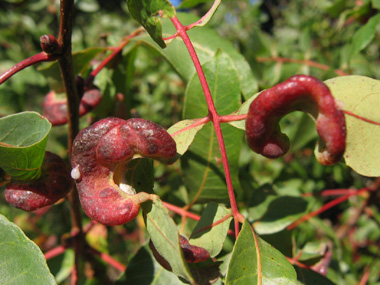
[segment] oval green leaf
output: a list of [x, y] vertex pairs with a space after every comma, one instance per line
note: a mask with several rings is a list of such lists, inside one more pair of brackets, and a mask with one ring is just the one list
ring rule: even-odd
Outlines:
[[144, 284], [157, 285], [161, 284], [170, 285], [176, 285], [182, 283], [178, 280], [177, 276], [163, 268], [155, 259], [151, 251], [148, 245], [141, 247], [128, 264], [127, 268], [123, 275], [115, 282], [116, 285], [131, 284]]
[[[188, 34], [191, 40], [201, 64], [203, 64], [216, 54], [220, 50], [226, 53], [232, 60], [231, 64], [237, 72], [241, 91], [245, 98], [248, 98], [258, 90], [258, 85], [256, 80], [248, 63], [242, 54], [240, 54], [230, 42], [220, 37], [216, 31], [203, 26], [202, 28], [195, 28], [189, 31]], [[134, 39], [147, 45], [153, 48], [162, 54], [185, 81], [189, 81], [194, 76], [195, 68], [189, 55], [189, 53], [180, 37], [175, 37], [165, 49], [162, 49], [158, 46], [147, 36], [141, 36]], [[198, 20], [197, 16], [187, 13], [178, 13], [177, 15], [182, 24], [192, 24]], [[174, 34], [176, 31], [171, 21], [167, 19], [163, 19], [163, 36], [168, 37]]]
[[[380, 150], [379, 146], [380, 134], [380, 125], [373, 124], [346, 114], [347, 136], [347, 147], [344, 155], [345, 163], [358, 173], [365, 176], [377, 177], [380, 176]], [[338, 100], [342, 102], [343, 109], [361, 117], [380, 123], [380, 113], [378, 109], [380, 105], [380, 81], [370, 78], [362, 76], [345, 76], [331, 79], [325, 82], [329, 87], [334, 97]]]
[[170, 265], [172, 269], [172, 272], [180, 278], [186, 280], [190, 283], [194, 283], [194, 281], [183, 255], [179, 240], [179, 233], [176, 225], [169, 215], [167, 210], [159, 199], [157, 198], [152, 201], [147, 202], [142, 204], [143, 210], [145, 214], [145, 221], [147, 230], [154, 245], [157, 251]]
[[276, 249], [257, 236], [255, 234], [247, 221], [245, 221], [233, 249], [232, 256], [229, 262], [228, 270], [226, 278], [226, 284], [240, 284], [244, 285], [249, 284], [297, 284], [297, 276], [293, 267], [283, 255]]
[[56, 283], [47, 266], [46, 261], [41, 251], [38, 246], [25, 236], [21, 229], [14, 224], [7, 220], [4, 216], [0, 215], [0, 276], [1, 284], [28, 284], [32, 285], [49, 284], [56, 284]]
[[166, 45], [162, 38], [162, 28], [159, 16], [160, 17], [167, 17], [171, 18], [176, 15], [176, 11], [170, 1], [166, 0], [127, 0], [128, 8], [133, 18], [143, 26], [147, 31], [151, 37], [161, 48], [165, 48]]
[[46, 118], [35, 112], [24, 112], [12, 115], [0, 119], [0, 167], [14, 179], [19, 180], [33, 180], [39, 178], [40, 174], [40, 167], [43, 161], [47, 141], [51, 126], [50, 122]]
[[201, 247], [207, 250], [212, 258], [218, 255], [222, 249], [226, 237], [228, 232], [230, 223], [232, 219], [231, 211], [224, 206], [211, 202], [207, 206], [203, 212], [201, 218], [198, 222], [191, 235], [189, 242], [193, 245]]
[[[212, 124], [206, 124], [198, 133], [189, 149], [181, 159], [181, 165], [184, 175], [184, 181], [189, 193], [190, 202], [202, 203], [211, 201], [218, 202], [225, 202], [229, 200], [225, 179], [222, 160], [218, 142], [214, 128]], [[225, 53], [221, 51], [203, 65], [204, 72], [208, 82], [215, 106], [219, 114], [226, 115], [232, 112], [238, 108], [240, 104], [240, 91], [238, 75], [230, 57]], [[188, 119], [205, 117], [208, 113], [208, 109], [204, 94], [198, 76], [195, 74], [189, 82], [186, 90], [183, 117]], [[240, 150], [242, 143], [242, 133], [241, 131], [226, 124], [221, 125], [232, 178], [235, 190], [239, 191], [240, 187], [238, 176], [238, 166]]]
[[[177, 156], [181, 156], [186, 152], [193, 141], [195, 137], [199, 130], [201, 130], [204, 125], [203, 124], [199, 125], [195, 125], [198, 120], [199, 119], [196, 119], [192, 120], [183, 120], [178, 122], [172, 126], [167, 130], [170, 135], [172, 136], [176, 143], [177, 147]], [[191, 126], [193, 125], [194, 127]]]

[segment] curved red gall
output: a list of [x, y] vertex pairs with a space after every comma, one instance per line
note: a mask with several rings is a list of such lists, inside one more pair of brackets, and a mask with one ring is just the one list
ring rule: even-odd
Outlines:
[[28, 211], [33, 211], [43, 207], [51, 205], [67, 195], [71, 189], [73, 183], [70, 174], [69, 170], [64, 160], [54, 153], [46, 152], [42, 166], [42, 174], [40, 179], [31, 182], [25, 181], [12, 181], [6, 185], [5, 195], [6, 201], [15, 207]]
[[[66, 99], [60, 100], [56, 100], [56, 95], [54, 91], [50, 91], [45, 97], [43, 104], [43, 114], [50, 122], [54, 126], [65, 125], [68, 121], [68, 113]], [[100, 90], [96, 89], [90, 89], [84, 93], [80, 103], [79, 116], [83, 116], [91, 111], [101, 102], [102, 96]]]
[[288, 152], [290, 146], [289, 139], [286, 135], [282, 133], [279, 124], [280, 119], [287, 114], [294, 111], [303, 111], [313, 116], [316, 120], [316, 129], [319, 135], [320, 140], [316, 153], [317, 160], [322, 164], [327, 165], [335, 164], [341, 160], [345, 151], [346, 143], [346, 128], [345, 119], [343, 111], [339, 109], [329, 89], [322, 81], [310, 76], [300, 75], [296, 75], [281, 83], [259, 94], [251, 104], [248, 113], [246, 121], [246, 135], [249, 146], [252, 150], [269, 158], [277, 158]]
[[99, 121], [89, 127], [84, 129], [78, 134], [73, 143], [72, 158], [73, 175], [76, 179], [76, 183], [82, 207], [88, 216], [92, 219], [106, 225], [121, 225], [133, 220], [138, 214], [141, 203], [150, 199], [150, 195], [142, 192], [136, 194], [126, 187], [121, 187], [114, 181], [116, 172], [118, 176], [123, 177], [124, 167], [136, 154], [168, 163], [176, 156], [176, 143], [168, 133], [160, 126], [150, 121], [142, 119], [133, 119], [125, 120], [117, 118], [107, 118]]

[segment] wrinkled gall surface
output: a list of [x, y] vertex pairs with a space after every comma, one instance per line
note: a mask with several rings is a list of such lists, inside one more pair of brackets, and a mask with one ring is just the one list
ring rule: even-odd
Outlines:
[[80, 199], [83, 208], [87, 215], [92, 219], [106, 225], [121, 225], [134, 219], [139, 211], [140, 204], [149, 199], [150, 195], [143, 192], [135, 193], [132, 187], [124, 184], [123, 178], [125, 170], [124, 166], [130, 161], [135, 154], [169, 163], [176, 155], [176, 143], [168, 133], [159, 125], [145, 119], [133, 119], [125, 120], [117, 118], [107, 118], [99, 121], [89, 127], [84, 129], [78, 134], [73, 143], [72, 160], [72, 176], [76, 181]]
[[346, 128], [345, 119], [343, 111], [338, 108], [334, 99], [328, 87], [322, 82], [311, 76], [298, 75], [290, 78], [288, 80], [260, 93], [251, 104], [248, 113], [246, 121], [246, 135], [249, 146], [252, 150], [269, 158], [277, 158], [285, 154], [289, 149], [289, 138], [281, 132], [279, 124], [280, 119], [287, 114], [294, 111], [303, 111], [308, 113], [316, 119], [316, 129], [320, 139], [319, 143], [316, 149], [316, 158], [321, 164], [330, 165], [339, 162], [342, 158], [345, 151], [346, 143]]
[[[63, 125], [68, 122], [68, 114], [67, 103], [66, 99], [62, 100], [56, 100], [56, 95], [54, 91], [50, 91], [45, 97], [43, 104], [43, 114], [50, 122], [54, 126]], [[100, 90], [96, 89], [90, 89], [84, 93], [80, 103], [79, 116], [82, 116], [93, 110], [101, 101], [102, 97]]]
[[66, 196], [72, 187], [72, 181], [69, 169], [63, 159], [54, 153], [46, 152], [42, 166], [42, 176], [37, 180], [29, 182], [25, 181], [20, 182], [16, 181], [12, 181], [6, 186], [5, 195], [6, 201], [15, 207], [28, 211], [31, 211], [54, 204], [60, 199]]

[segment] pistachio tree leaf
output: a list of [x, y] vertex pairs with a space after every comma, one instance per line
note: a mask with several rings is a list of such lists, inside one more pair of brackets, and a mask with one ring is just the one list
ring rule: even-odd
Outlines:
[[366, 47], [367, 47], [370, 42], [374, 39], [376, 31], [376, 28], [380, 21], [380, 13], [376, 15], [372, 17], [371, 17], [369, 21], [359, 29], [357, 30], [353, 36], [351, 46], [351, 56], [355, 55]]
[[[344, 157], [346, 164], [358, 173], [365, 176], [377, 177], [380, 176], [380, 150], [379, 146], [380, 134], [380, 126], [346, 114], [347, 140], [347, 145]], [[362, 76], [342, 76], [325, 81], [335, 98], [340, 101], [343, 106], [343, 110], [348, 111], [360, 117], [380, 123], [380, 113], [377, 108], [380, 104], [380, 81], [370, 78]]]
[[[214, 128], [212, 124], [206, 124], [198, 133], [189, 149], [181, 159], [181, 166], [184, 171], [184, 182], [189, 192], [189, 198], [191, 202], [201, 203], [210, 201], [219, 202], [225, 202], [229, 200], [226, 184], [222, 160], [218, 142]], [[237, 71], [232, 63], [232, 59], [226, 53], [219, 51], [216, 55], [203, 65], [204, 72], [209, 84], [216, 108], [220, 115], [226, 115], [237, 109], [240, 104], [240, 91]], [[196, 74], [189, 82], [186, 90], [183, 117], [187, 119], [200, 118], [205, 117], [208, 113], [207, 105], [201, 85], [197, 75]], [[240, 188], [238, 177], [238, 168], [239, 155], [242, 142], [242, 132], [226, 124], [221, 125], [234, 188], [238, 191]]]
[[203, 212], [201, 218], [198, 222], [191, 235], [189, 242], [193, 245], [201, 247], [205, 249], [210, 253], [210, 257], [214, 257], [219, 254], [223, 247], [224, 242], [228, 232], [230, 223], [232, 219], [231, 211], [224, 206], [211, 202], [207, 206]]
[[148, 245], [144, 245], [146, 246], [141, 247], [128, 264], [126, 271], [122, 274], [115, 283], [116, 285], [129, 284], [136, 284], [157, 285], [161, 284], [170, 285], [176, 285], [181, 283], [178, 279], [176, 275], [168, 271], [161, 266], [155, 259]]
[[41, 170], [40, 168], [43, 162], [49, 131], [50, 133], [51, 126], [50, 122], [45, 118], [36, 112], [23, 112], [21, 113], [15, 114], [0, 118], [0, 167], [13, 178], [19, 180], [33, 180], [39, 178]]
[[194, 120], [183, 120], [178, 122], [172, 126], [167, 130], [170, 135], [171, 133], [171, 135], [176, 142], [178, 155], [182, 156], [188, 149], [195, 137], [199, 130], [201, 130], [203, 126], [203, 124], [197, 125], [196, 124], [198, 120], [196, 119], [192, 119]]
[[169, 264], [172, 269], [172, 272], [180, 278], [186, 280], [192, 284], [194, 281], [189, 269], [184, 258], [182, 250], [180, 246], [179, 233], [176, 225], [169, 215], [167, 210], [160, 200], [157, 198], [152, 201], [146, 202], [142, 204], [145, 220], [147, 230], [154, 246], [157, 251]]
[[260, 238], [256, 236], [248, 222], [245, 221], [234, 246], [228, 268], [226, 279], [226, 284], [245, 284], [297, 284], [297, 276], [294, 268], [280, 252]]
[[[196, 22], [195, 23], [192, 27], [202, 27], [206, 25], [212, 18], [212, 17], [215, 13], [221, 2], [221, 0], [215, 0], [213, 4], [209, 11], [198, 21]], [[191, 5], [198, 4], [193, 2], [200, 2], [198, 1], [194, 1], [192, 0], [192, 3], [188, 3], [191, 1], [186, 1], [186, 0], [181, 3], [180, 8], [186, 8], [190, 7], [187, 5]]]
[[126, 185], [128, 185], [133, 188], [137, 192], [142, 192], [153, 193], [154, 176], [153, 171], [153, 162], [151, 159], [143, 158], [137, 158], [127, 162], [129, 163], [125, 166], [126, 170], [124, 177], [125, 181], [124, 181]]
[[[240, 90], [244, 97], [248, 98], [258, 91], [258, 84], [247, 61], [228, 40], [224, 39], [214, 30], [206, 27], [190, 29], [188, 34], [197, 54], [201, 64], [203, 64], [216, 54], [220, 50], [226, 53], [232, 60], [231, 64], [236, 70], [238, 74], [238, 81], [240, 85]], [[132, 40], [143, 43], [161, 53], [185, 81], [189, 81], [195, 74], [195, 68], [188, 51], [181, 38], [177, 37], [171, 41], [165, 49], [161, 49], [150, 37], [144, 36], [138, 36]], [[183, 25], [191, 24], [199, 20], [199, 18], [189, 13], [177, 13], [177, 16]], [[167, 19], [163, 19], [163, 36], [168, 37], [176, 33], [176, 31], [171, 21]]]
[[176, 12], [172, 4], [167, 0], [127, 0], [127, 4], [130, 12], [133, 18], [143, 26], [147, 31], [151, 37], [161, 48], [165, 48], [166, 44], [162, 38], [162, 28], [160, 20], [160, 17], [166, 17], [171, 18], [175, 16]]
[[38, 246], [28, 238], [25, 235], [19, 227], [9, 221], [2, 215], [0, 215], [0, 276], [1, 284], [56, 284], [53, 276], [47, 267], [46, 260]]

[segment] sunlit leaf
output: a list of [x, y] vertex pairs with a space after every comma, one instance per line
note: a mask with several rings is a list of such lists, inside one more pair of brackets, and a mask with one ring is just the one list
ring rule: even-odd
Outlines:
[[[347, 136], [347, 148], [344, 157], [346, 164], [360, 174], [366, 176], [372, 176], [376, 177], [380, 176], [380, 150], [379, 146], [380, 134], [380, 126], [375, 124], [370, 123], [346, 114]], [[377, 110], [380, 105], [380, 81], [362, 76], [345, 76], [331, 79], [325, 82], [329, 87], [334, 97], [342, 103], [343, 109], [351, 112], [361, 117], [380, 123], [380, 112]]]
[[297, 284], [297, 276], [293, 267], [283, 255], [276, 249], [257, 236], [255, 234], [247, 221], [245, 221], [233, 249], [232, 256], [230, 260], [225, 284]]
[[[215, 201], [224, 202], [228, 200], [228, 194], [225, 179], [221, 155], [218, 142], [215, 131], [212, 124], [207, 124], [198, 133], [189, 149], [181, 160], [181, 166], [184, 171], [184, 181], [189, 193], [190, 201], [201, 203], [208, 201]], [[238, 79], [238, 75], [230, 57], [225, 52], [218, 52], [214, 58], [204, 64], [203, 68], [211, 90], [216, 109], [222, 115], [226, 115], [237, 109], [239, 105], [240, 95]], [[199, 79], [195, 76], [190, 81], [187, 87], [183, 115], [185, 119], [200, 118], [206, 116], [208, 112], [206, 101]], [[242, 132], [226, 124], [222, 124], [222, 130], [234, 186], [236, 191], [240, 188], [238, 177], [238, 162], [240, 149], [242, 142]]]
[[[227, 235], [229, 228], [230, 223], [232, 219], [231, 211], [224, 206], [213, 203], [209, 203], [205, 210], [203, 212], [200, 221], [198, 222], [191, 235], [190, 242], [193, 246], [194, 245], [201, 247], [205, 249], [210, 253], [210, 257], [214, 257], [219, 254], [223, 247], [224, 241]], [[222, 221], [220, 221], [224, 218], [227, 218]]]
[[184, 120], [180, 121], [174, 125], [172, 126], [167, 130], [169, 134], [171, 134], [173, 138], [176, 142], [177, 148], [177, 154], [182, 155], [186, 152], [193, 141], [198, 131], [202, 129], [203, 125], [203, 124], [193, 127], [189, 128], [192, 124], [196, 123], [196, 119], [192, 120]]

